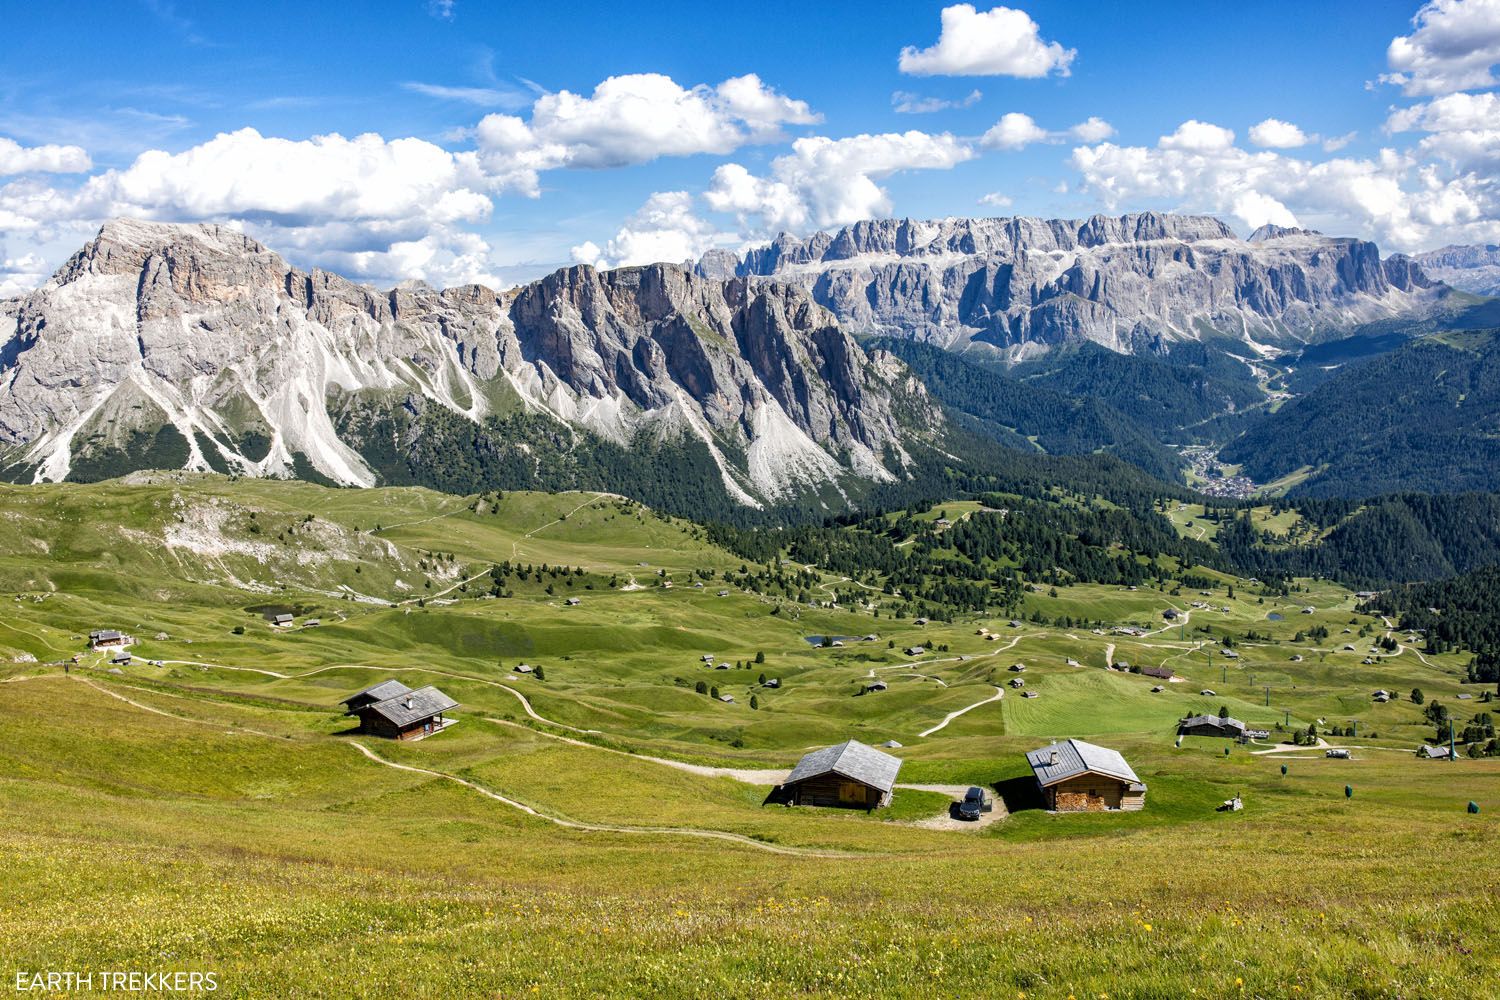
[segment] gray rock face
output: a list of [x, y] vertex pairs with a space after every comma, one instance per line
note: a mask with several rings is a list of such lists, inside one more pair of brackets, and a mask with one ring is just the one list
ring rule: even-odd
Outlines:
[[1447, 246], [1437, 250], [1413, 255], [1411, 259], [1432, 277], [1456, 288], [1479, 295], [1492, 296], [1500, 295], [1500, 245], [1475, 245], [1471, 246]]
[[377, 478], [360, 454], [340, 438], [328, 410], [329, 397], [353, 393], [402, 399], [414, 394], [475, 420], [516, 403], [627, 444], [640, 433], [699, 437], [718, 458], [727, 491], [748, 504], [854, 478], [890, 480], [903, 472], [884, 463], [919, 426], [932, 429], [942, 420], [922, 389], [894, 359], [869, 359], [804, 290], [776, 282], [717, 281], [666, 265], [604, 272], [572, 267], [505, 296], [477, 285], [439, 291], [416, 282], [382, 293], [323, 271], [302, 272], [235, 230], [209, 225], [169, 225], [111, 221], [40, 290], [0, 304], [0, 463], [30, 470], [38, 480], [66, 479], [75, 458], [170, 425], [188, 442], [187, 469], [226, 468], [252, 475], [287, 475], [301, 458], [335, 481], [368, 486]]
[[[870, 221], [800, 240], [785, 235], [743, 257], [738, 272], [801, 284], [855, 333], [909, 336], [951, 348], [980, 342], [1018, 358], [1070, 342], [1088, 339], [1121, 352], [1169, 349], [1172, 341], [1222, 335], [1255, 344], [1280, 345], [1316, 340], [1373, 320], [1427, 313], [1447, 291], [1404, 257], [1382, 262], [1375, 244], [1270, 225], [1241, 241], [1222, 221], [1207, 217], [1145, 213], [1074, 220], [1022, 218]], [[704, 261], [705, 270], [722, 271], [725, 260]]]

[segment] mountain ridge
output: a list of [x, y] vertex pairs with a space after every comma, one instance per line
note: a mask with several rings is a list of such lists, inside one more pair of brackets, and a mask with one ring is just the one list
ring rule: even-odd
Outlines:
[[1025, 217], [875, 220], [800, 239], [786, 234], [739, 257], [718, 251], [696, 265], [702, 274], [737, 274], [800, 283], [857, 335], [905, 335], [955, 350], [976, 346], [1016, 362], [1068, 343], [1089, 340], [1121, 353], [1164, 352], [1177, 342], [1219, 339], [1258, 353], [1320, 339], [1373, 322], [1426, 315], [1442, 306], [1450, 293], [1406, 256], [1381, 257], [1373, 242], [1288, 228], [1263, 227], [1244, 240], [1215, 217], [1147, 212], [1066, 220]]
[[891, 481], [903, 474], [906, 443], [942, 423], [921, 386], [891, 357], [868, 357], [804, 291], [778, 284], [710, 281], [668, 264], [601, 272], [578, 265], [504, 294], [476, 285], [441, 290], [407, 284], [382, 293], [317, 268], [303, 272], [231, 227], [113, 220], [38, 290], [0, 305], [10, 331], [0, 339], [0, 443], [8, 466], [38, 480], [67, 478], [80, 451], [95, 446], [122, 452], [166, 427], [182, 439], [187, 469], [223, 468], [250, 475], [286, 475], [305, 465], [333, 482], [369, 486], [380, 479], [368, 461], [340, 435], [327, 401], [342, 394], [378, 397], [389, 410], [421, 400], [474, 423], [517, 409], [624, 445], [641, 435], [702, 441], [714, 457], [726, 492], [750, 507], [781, 500], [807, 489], [839, 489], [842, 480]]
[[1487, 296], [1500, 295], [1500, 245], [1485, 244], [1481, 245], [1451, 245], [1411, 256], [1428, 274], [1456, 288], [1475, 294]]

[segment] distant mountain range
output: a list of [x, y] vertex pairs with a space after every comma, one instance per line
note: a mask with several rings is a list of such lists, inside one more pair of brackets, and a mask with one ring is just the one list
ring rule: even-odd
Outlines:
[[696, 265], [706, 277], [755, 276], [802, 286], [855, 334], [905, 336], [947, 348], [983, 347], [1014, 361], [1036, 356], [1056, 346], [1091, 341], [1121, 353], [1165, 352], [1181, 341], [1226, 341], [1249, 354], [1346, 335], [1367, 324], [1424, 316], [1452, 307], [1450, 292], [1407, 257], [1382, 258], [1373, 242], [1264, 225], [1245, 240], [1213, 217], [1148, 213], [1076, 220], [1017, 218], [869, 221], [802, 239], [786, 235], [741, 257], [717, 250]]
[[[838, 510], [879, 489], [917, 491], [994, 462], [1106, 452], [1171, 481], [1184, 466], [1173, 445], [1219, 443], [1245, 430], [1233, 453], [1263, 476], [1285, 475], [1285, 462], [1335, 468], [1333, 461], [1288, 446], [1286, 434], [1337, 440], [1312, 414], [1336, 415], [1350, 382], [1275, 370], [1287, 358], [1339, 351], [1335, 337], [1375, 355], [1495, 305], [1432, 280], [1412, 257], [1381, 258], [1373, 243], [1265, 226], [1243, 241], [1215, 218], [1149, 214], [1081, 220], [973, 219], [868, 222], [802, 240], [785, 237], [743, 256], [714, 252], [692, 266], [662, 264], [600, 272], [580, 265], [504, 293], [473, 285], [439, 291], [417, 281], [381, 292], [321, 270], [302, 271], [231, 227], [112, 220], [37, 291], [0, 302], [0, 478], [21, 481], [101, 479], [145, 468], [178, 468], [357, 485], [417, 483], [460, 492], [494, 488], [611, 489], [702, 517], [787, 505]], [[1262, 419], [1270, 378], [1304, 378], [1307, 398]], [[1417, 486], [1400, 470], [1387, 477], [1328, 475], [1329, 490]], [[1447, 406], [1421, 388], [1359, 392], [1372, 414], [1396, 400]], [[1462, 431], [1474, 404], [1431, 425]], [[1442, 482], [1469, 489], [1483, 477], [1447, 476]]]
[[1500, 245], [1447, 246], [1438, 250], [1417, 254], [1412, 257], [1430, 277], [1462, 290], [1480, 295], [1491, 296], [1500, 295]]

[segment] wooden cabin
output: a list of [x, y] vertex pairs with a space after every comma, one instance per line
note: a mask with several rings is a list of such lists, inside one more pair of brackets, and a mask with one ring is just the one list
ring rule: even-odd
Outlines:
[[1246, 724], [1233, 718], [1204, 715], [1187, 717], [1179, 722], [1178, 735], [1190, 735], [1238, 739], [1246, 736], [1248, 731]]
[[1174, 677], [1174, 673], [1170, 668], [1156, 667], [1143, 667], [1140, 675], [1162, 680], [1170, 680]]
[[1070, 739], [1027, 753], [1027, 760], [1033, 770], [1047, 809], [1060, 812], [1087, 811], [1137, 811], [1143, 808], [1147, 787], [1118, 752], [1079, 740]]
[[890, 804], [898, 771], [902, 763], [900, 759], [853, 740], [812, 752], [802, 758], [783, 783], [782, 789], [791, 804], [872, 809]]
[[289, 613], [277, 613], [271, 617], [271, 623], [274, 627], [283, 628], [289, 628], [293, 626], [295, 621], [294, 616]]
[[134, 640], [132, 636], [116, 630], [95, 630], [90, 633], [89, 640], [91, 648], [98, 649], [127, 646], [133, 644]]
[[458, 703], [433, 686], [413, 690], [396, 680], [389, 680], [366, 689], [344, 700], [349, 715], [357, 715], [360, 720], [359, 732], [391, 739], [414, 740], [439, 732], [455, 721], [444, 717], [444, 713], [458, 707]]

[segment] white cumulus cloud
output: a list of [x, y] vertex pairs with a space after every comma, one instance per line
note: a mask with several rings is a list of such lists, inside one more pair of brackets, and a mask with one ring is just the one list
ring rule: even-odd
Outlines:
[[1107, 210], [1145, 207], [1214, 213], [1235, 219], [1247, 229], [1266, 223], [1289, 225], [1301, 224], [1341, 234], [1359, 234], [1378, 240], [1384, 249], [1419, 250], [1449, 242], [1492, 242], [1500, 237], [1500, 193], [1489, 176], [1472, 173], [1448, 173], [1410, 153], [1386, 148], [1373, 158], [1336, 158], [1319, 163], [1269, 150], [1251, 152], [1232, 145], [1199, 148], [1126, 146], [1105, 143], [1073, 149], [1072, 164], [1083, 177], [1083, 190], [1100, 200]]
[[1386, 129], [1391, 132], [1421, 131], [1430, 132], [1447, 132], [1477, 129], [1500, 129], [1500, 95], [1493, 93], [1473, 94], [1455, 93], [1426, 102], [1393, 111], [1387, 119]]
[[482, 278], [483, 240], [458, 226], [488, 220], [493, 207], [474, 153], [455, 153], [415, 138], [387, 140], [373, 133], [348, 138], [334, 133], [299, 141], [267, 136], [247, 128], [224, 134], [181, 152], [146, 151], [126, 167], [95, 174], [74, 188], [59, 188], [22, 179], [0, 187], [0, 229], [41, 234], [57, 226], [91, 226], [111, 216], [130, 216], [166, 221], [221, 221], [241, 223], [248, 232], [299, 259], [373, 279], [417, 277], [439, 282]]
[[890, 196], [876, 182], [900, 171], [916, 169], [949, 169], [974, 157], [973, 148], [950, 134], [931, 134], [913, 130], [904, 133], [864, 134], [838, 139], [811, 136], [794, 141], [791, 153], [772, 160], [767, 176], [757, 176], [736, 162], [718, 167], [703, 200], [715, 211], [735, 214], [746, 228], [754, 232], [804, 231], [811, 226], [833, 226], [890, 214]]
[[1490, 177], [1500, 168], [1500, 95], [1493, 93], [1472, 94], [1454, 93], [1406, 108], [1393, 111], [1386, 123], [1387, 132], [1427, 132], [1416, 147], [1424, 155], [1444, 162], [1461, 171], [1472, 171]]
[[1115, 134], [1114, 127], [1095, 115], [1062, 131], [1051, 131], [1040, 126], [1026, 113], [1012, 112], [1005, 115], [981, 137], [980, 143], [984, 148], [1014, 151], [1036, 143], [1060, 143], [1070, 138], [1090, 142], [1101, 141]]
[[26, 147], [7, 137], [0, 137], [0, 176], [28, 173], [77, 173], [89, 171], [93, 167], [88, 153], [80, 146], [50, 144]]
[[692, 194], [685, 191], [655, 192], [638, 211], [631, 216], [603, 248], [589, 240], [571, 249], [571, 256], [575, 261], [600, 268], [639, 265], [662, 262], [681, 263], [698, 258], [707, 250], [723, 244], [731, 238], [697, 215]]
[[1116, 129], [1108, 122], [1097, 116], [1093, 116], [1075, 125], [1069, 131], [1071, 136], [1084, 142], [1093, 143], [1099, 142], [1111, 137], [1116, 133]]
[[1025, 11], [999, 6], [982, 13], [966, 2], [944, 8], [941, 13], [941, 31], [937, 43], [923, 50], [910, 46], [902, 49], [897, 62], [902, 73], [919, 76], [1008, 76], [1024, 78], [1043, 78], [1051, 73], [1066, 77], [1077, 51], [1042, 39], [1039, 26]]
[[566, 91], [542, 95], [534, 103], [529, 121], [513, 115], [491, 114], [480, 121], [475, 132], [481, 163], [500, 186], [534, 196], [539, 190], [538, 172], [560, 168], [607, 168], [643, 163], [665, 156], [730, 153], [747, 144], [781, 141], [784, 126], [814, 124], [822, 119], [804, 102], [781, 95], [752, 74], [729, 79], [714, 87], [685, 88], [663, 74], [646, 73], [609, 77], [586, 96]]
[[1252, 143], [1263, 148], [1297, 148], [1316, 141], [1316, 137], [1305, 133], [1298, 125], [1276, 118], [1268, 118], [1249, 128], [1249, 138]]
[[1431, 96], [1495, 86], [1500, 83], [1494, 72], [1495, 65], [1500, 62], [1500, 0], [1433, 0], [1421, 7], [1413, 19], [1413, 33], [1393, 38], [1387, 49], [1387, 61], [1392, 72], [1381, 76], [1381, 81], [1400, 86], [1408, 96]]
[[41, 256], [35, 253], [28, 253], [17, 257], [7, 257], [0, 261], [0, 299], [6, 298], [22, 294], [40, 285], [46, 280], [49, 270]]
[[1159, 139], [1158, 144], [1161, 149], [1200, 153], [1215, 152], [1233, 147], [1235, 136], [1233, 130], [1194, 119], [1190, 119], [1180, 124], [1174, 132]]
[[1027, 114], [1016, 112], [1006, 114], [981, 137], [981, 144], [986, 148], [1009, 150], [1017, 150], [1034, 143], [1049, 141], [1050, 135], [1048, 131], [1042, 128]]

